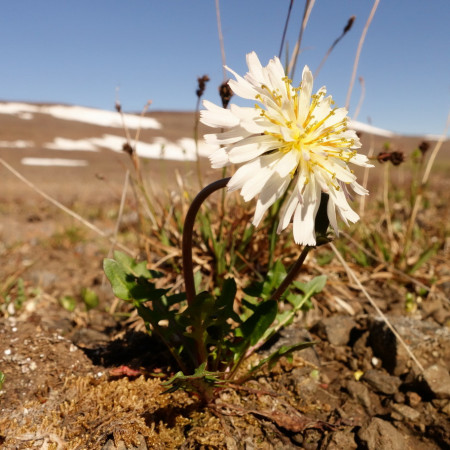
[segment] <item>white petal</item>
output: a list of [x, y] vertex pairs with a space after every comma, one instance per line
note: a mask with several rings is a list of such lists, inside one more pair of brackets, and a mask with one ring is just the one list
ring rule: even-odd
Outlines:
[[311, 175], [310, 181], [306, 186], [303, 195], [303, 205], [299, 205], [296, 209], [294, 216], [293, 230], [294, 232], [294, 239], [296, 243], [306, 245], [316, 245], [315, 234], [315, 219], [319, 206], [320, 206], [321, 192], [319, 184], [315, 182], [314, 178]]
[[294, 240], [297, 244], [314, 246], [316, 244], [314, 228], [314, 222], [312, 216], [313, 209], [309, 207], [309, 213], [306, 218], [302, 219], [302, 211], [305, 207], [299, 204], [296, 209], [294, 214], [293, 225], [293, 230]]
[[369, 193], [369, 191], [355, 181], [356, 182], [351, 183], [350, 185], [355, 193], [359, 195], [368, 195]]
[[297, 168], [299, 160], [299, 153], [296, 151], [289, 151], [280, 158], [276, 165], [275, 169], [279, 176], [283, 178], [287, 176]]
[[250, 133], [238, 126], [239, 127], [234, 127], [226, 132], [214, 134], [208, 134], [204, 135], [204, 138], [207, 143], [211, 145], [219, 145], [232, 144], [237, 142], [251, 135]]
[[258, 111], [253, 107], [243, 107], [233, 104], [230, 105], [230, 110], [234, 116], [240, 119], [241, 120], [248, 121], [252, 121], [257, 119], [260, 115]]
[[208, 109], [200, 111], [200, 121], [207, 126], [219, 128], [220, 127], [230, 127], [235, 126], [239, 124], [239, 119], [232, 114], [230, 110], [225, 109], [216, 105], [204, 99], [203, 106]]
[[260, 157], [250, 162], [241, 166], [235, 173], [231, 178], [227, 185], [229, 191], [234, 191], [242, 188], [245, 182], [257, 171], [261, 169], [261, 164]]
[[230, 164], [228, 156], [225, 150], [225, 148], [220, 148], [217, 150], [209, 156], [209, 159], [211, 163], [212, 168], [221, 168], [226, 166]]
[[261, 191], [268, 180], [274, 172], [274, 162], [278, 160], [279, 156], [276, 152], [273, 154], [258, 158], [260, 169], [256, 170], [255, 171], [251, 178], [248, 179], [244, 184], [241, 191], [241, 194], [245, 201], [248, 201], [261, 192]]
[[301, 88], [299, 100], [298, 113], [298, 122], [302, 124], [305, 120], [308, 113], [310, 104], [313, 85], [313, 76], [307, 65], [303, 70]]
[[258, 135], [256, 136], [251, 136], [234, 144], [229, 147], [229, 158], [232, 163], [240, 163], [249, 161], [261, 155], [266, 152], [279, 147], [279, 142], [275, 140], [270, 136], [264, 135]]
[[286, 228], [289, 224], [291, 220], [293, 214], [296, 208], [299, 203], [299, 199], [297, 189], [294, 189], [290, 196], [284, 202], [280, 211], [279, 216], [280, 218], [277, 230], [277, 233], [279, 233]]
[[259, 198], [257, 202], [254, 218], [252, 222], [254, 226], [258, 226], [264, 214], [267, 210], [271, 206], [282, 196], [288, 187], [290, 182], [290, 177], [282, 179], [274, 172], [270, 178], [264, 186], [262, 190]]
[[345, 183], [349, 182], [353, 182], [357, 177], [351, 172], [346, 164], [341, 160], [337, 158], [330, 158], [327, 165], [327, 160], [324, 164], [330, 171], [334, 173], [337, 179]]
[[266, 83], [266, 80], [263, 69], [258, 57], [254, 51], [246, 55], [246, 59], [247, 65], [249, 69], [249, 73], [246, 75], [246, 79], [252, 83], [256, 85], [262, 84]]
[[331, 197], [329, 197], [327, 207], [327, 215], [331, 225], [335, 232], [336, 236], [339, 236], [339, 231], [336, 216], [336, 208], [334, 203]]
[[276, 57], [270, 61], [267, 67], [267, 71], [268, 77], [273, 89], [277, 90], [280, 95], [285, 93], [285, 82], [282, 80], [286, 77], [284, 69], [279, 59]]
[[370, 165], [369, 160], [366, 155], [361, 154], [357, 154], [348, 161], [353, 164], [365, 167], [373, 167], [375, 166], [371, 164]]
[[255, 89], [253, 85], [246, 80], [231, 69], [227, 67], [225, 68], [232, 73], [236, 78], [236, 80], [230, 80], [228, 83], [231, 88], [235, 94], [243, 98], [254, 100], [258, 92]]

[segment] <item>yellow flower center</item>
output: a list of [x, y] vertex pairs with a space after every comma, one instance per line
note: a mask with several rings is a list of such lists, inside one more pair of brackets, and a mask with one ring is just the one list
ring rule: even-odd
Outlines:
[[[357, 154], [356, 150], [351, 150], [355, 143], [354, 140], [342, 136], [348, 129], [348, 121], [346, 117], [337, 122], [332, 122], [332, 118], [336, 113], [337, 108], [330, 109], [328, 114], [317, 120], [314, 114], [325, 97], [325, 90], [321, 90], [316, 94], [311, 96], [311, 102], [305, 118], [302, 122], [298, 116], [305, 117], [299, 109], [299, 93], [302, 87], [292, 88], [290, 79], [286, 77], [282, 79], [285, 84], [287, 97], [280, 94], [279, 89], [271, 90], [265, 85], [260, 86], [267, 95], [257, 94], [256, 99], [268, 109], [264, 109], [256, 103], [254, 107], [260, 111], [260, 115], [275, 126], [263, 133], [272, 136], [280, 142], [279, 151], [283, 153], [294, 151], [299, 152], [299, 162], [297, 168], [291, 173], [293, 177], [299, 168], [311, 174], [317, 167], [330, 174], [333, 181], [337, 175], [325, 166], [329, 157], [340, 159], [346, 163]], [[335, 189], [339, 189], [339, 185], [331, 183]]]

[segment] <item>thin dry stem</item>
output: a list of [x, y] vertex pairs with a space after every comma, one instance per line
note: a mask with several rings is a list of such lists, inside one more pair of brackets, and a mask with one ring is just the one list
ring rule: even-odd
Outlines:
[[356, 76], [357, 68], [358, 68], [359, 60], [362, 48], [367, 32], [372, 20], [378, 6], [380, 0], [375, 0], [371, 11], [365, 26], [362, 33], [358, 46], [354, 62], [353, 69], [346, 100], [345, 106], [348, 111], [349, 108], [351, 96]]
[[392, 332], [417, 366], [422, 373], [424, 368], [415, 356], [410, 348], [396, 330], [375, 302], [361, 283], [354, 272], [346, 262], [338, 250], [333, 243], [330, 243], [331, 248], [347, 272], [361, 290], [372, 306], [376, 311]]
[[406, 252], [408, 244], [411, 238], [413, 229], [415, 223], [419, 208], [422, 202], [424, 188], [428, 180], [430, 172], [436, 157], [443, 143], [446, 139], [447, 134], [450, 124], [450, 112], [447, 117], [446, 125], [442, 134], [437, 142], [429, 159], [427, 163], [419, 189], [419, 192], [415, 199], [413, 208], [408, 225], [405, 241], [404, 247]]
[[109, 257], [112, 253], [113, 249], [117, 242], [117, 236], [120, 228], [120, 224], [122, 219], [123, 213], [129, 181], [129, 170], [126, 171], [126, 172], [123, 189], [122, 190], [121, 200], [120, 202], [118, 215], [115, 226], [114, 232], [112, 237], [111, 246], [108, 252]]
[[389, 200], [389, 163], [386, 163], [384, 168], [383, 179], [383, 200], [384, 208], [386, 219], [386, 225], [389, 239], [393, 246], [395, 242], [392, 224], [390, 207]]
[[221, 51], [222, 64], [223, 76], [223, 80], [226, 81], [227, 79], [227, 73], [225, 68], [226, 64], [226, 57], [225, 53], [224, 40], [222, 31], [221, 20], [220, 9], [219, 0], [215, 0], [215, 4], [217, 23], [218, 33]]
[[[140, 115], [141, 119], [143, 118], [146, 113], [147, 113], [149, 108], [151, 105], [152, 101], [150, 99], [146, 104], [142, 110]], [[139, 123], [139, 126], [136, 132], [135, 139], [135, 150], [139, 141], [141, 129], [141, 125]]]
[[339, 42], [345, 35], [350, 29], [355, 19], [355, 16], [352, 16], [349, 20], [346, 27], [344, 29], [340, 36], [336, 39], [330, 47], [320, 63], [314, 74], [314, 78], [317, 78], [318, 74], [333, 50]]
[[361, 92], [358, 104], [356, 108], [355, 112], [352, 117], [352, 120], [356, 120], [359, 115], [365, 96], [366, 89], [365, 88], [365, 81], [363, 77], [361, 76], [360, 75], [359, 80], [361, 87]]
[[290, 0], [287, 17], [285, 23], [284, 29], [283, 31], [282, 38], [280, 46], [279, 53], [278, 57], [281, 59], [282, 52], [284, 45], [286, 35], [289, 22], [294, 0]]
[[300, 51], [303, 34], [310, 16], [313, 7], [315, 3], [315, 0], [306, 0], [305, 7], [303, 17], [298, 39], [294, 48], [292, 57], [289, 63], [288, 70], [289, 75], [292, 80], [295, 74], [295, 70], [298, 56]]
[[[369, 159], [374, 155], [375, 151], [375, 141], [374, 136], [371, 132], [370, 137], [370, 145], [369, 150], [367, 156]], [[369, 167], [365, 167], [364, 169], [363, 176], [362, 185], [366, 190], [367, 188], [369, 173]], [[359, 214], [361, 217], [364, 215], [366, 202], [366, 196], [361, 196]], [[370, 117], [368, 121], [370, 125], [371, 123]]]
[[0, 163], [9, 171], [33, 190], [52, 204], [66, 213], [77, 220], [91, 230], [113, 243], [119, 248], [128, 254], [132, 255], [135, 253], [123, 245], [114, 241], [114, 239], [109, 236], [103, 231], [73, 211], [62, 204], [52, 197], [47, 194], [35, 185], [2, 159], [0, 159]]

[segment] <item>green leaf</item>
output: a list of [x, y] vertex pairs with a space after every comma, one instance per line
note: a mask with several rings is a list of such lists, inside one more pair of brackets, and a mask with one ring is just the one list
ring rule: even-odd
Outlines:
[[67, 295], [60, 298], [59, 301], [60, 305], [65, 309], [70, 312], [73, 312], [75, 309], [76, 305], [76, 301], [74, 297], [70, 296]]
[[280, 260], [277, 260], [273, 267], [268, 271], [266, 276], [263, 282], [256, 282], [245, 288], [244, 291], [248, 296], [261, 298], [265, 300], [269, 299], [273, 291], [279, 286], [286, 276], [286, 270], [284, 266]]
[[269, 369], [270, 369], [278, 362], [280, 358], [285, 357], [291, 356], [293, 352], [302, 350], [309, 347], [314, 346], [317, 342], [303, 342], [289, 346], [283, 346], [273, 353], [268, 357], [262, 360], [255, 366], [251, 368], [245, 378], [251, 375], [257, 371], [262, 369], [263, 366], [268, 365]]
[[278, 309], [278, 305], [275, 299], [261, 302], [250, 317], [236, 329], [236, 336], [240, 336], [244, 338], [243, 346], [245, 347], [255, 345], [274, 321], [276, 317]]
[[440, 246], [440, 243], [436, 243], [431, 246], [432, 247], [427, 248], [424, 252], [421, 253], [418, 260], [408, 271], [409, 275], [413, 273], [426, 263], [426, 262], [436, 254]]
[[86, 307], [87, 311], [97, 307], [99, 303], [99, 298], [95, 291], [92, 290], [88, 288], [83, 288], [81, 294], [81, 296]]
[[114, 251], [114, 258], [122, 267], [122, 268], [126, 273], [131, 274], [137, 277], [143, 277], [148, 279], [159, 278], [163, 276], [163, 274], [159, 272], [147, 269], [147, 265], [146, 261], [144, 261], [137, 263], [134, 258], [124, 253], [119, 251]]
[[2, 390], [4, 382], [5, 382], [5, 377], [4, 373], [0, 371], [0, 390]]
[[215, 313], [220, 315], [222, 321], [226, 321], [229, 318], [233, 320], [238, 323], [241, 321], [239, 315], [234, 312], [234, 301], [236, 294], [237, 290], [236, 283], [234, 279], [230, 277], [224, 280], [221, 294], [218, 298], [216, 302]]
[[325, 285], [328, 278], [324, 275], [320, 276], [316, 277], [306, 283], [303, 283], [298, 281], [294, 281], [293, 284], [294, 286], [303, 292], [306, 298], [309, 298], [315, 294], [321, 292]]
[[111, 284], [113, 291], [114, 295], [119, 298], [123, 300], [131, 300], [132, 298], [130, 291], [135, 285], [135, 283], [131, 282], [127, 279], [127, 273], [124, 271], [123, 266], [116, 261], [112, 259], [104, 259], [103, 265], [104, 271]]

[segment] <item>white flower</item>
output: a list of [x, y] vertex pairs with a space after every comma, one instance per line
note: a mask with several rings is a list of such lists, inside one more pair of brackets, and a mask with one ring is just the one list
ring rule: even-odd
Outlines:
[[229, 110], [217, 106], [208, 101], [202, 102], [207, 110], [201, 111], [201, 121], [208, 126], [226, 129], [222, 133], [205, 135], [205, 139], [210, 144], [222, 146], [210, 156], [212, 167], [217, 168], [236, 163], [244, 163], [231, 178], [228, 184], [229, 191], [240, 189], [245, 202], [258, 196], [253, 223], [257, 227], [268, 208], [284, 195], [291, 184], [292, 188], [285, 199], [280, 214], [278, 233], [287, 227], [293, 217], [293, 232], [296, 243], [312, 246], [316, 244], [314, 225], [322, 191], [329, 195], [327, 212], [330, 223], [338, 234], [336, 211], [345, 223], [358, 221], [359, 217], [348, 204], [348, 186], [357, 194], [364, 195], [369, 193], [355, 181], [356, 177], [346, 163], [369, 167], [367, 156], [356, 153], [361, 144], [355, 132], [347, 127], [347, 110], [343, 108], [334, 108], [331, 96], [326, 97], [326, 90], [324, 86], [312, 96], [313, 76], [308, 67], [304, 67], [301, 85], [297, 88], [293, 88], [278, 58], [273, 59], [263, 68], [255, 52], [247, 55], [248, 72], [243, 78], [227, 67], [236, 78], [228, 83], [236, 95], [259, 102], [252, 107], [240, 107], [232, 104]]

